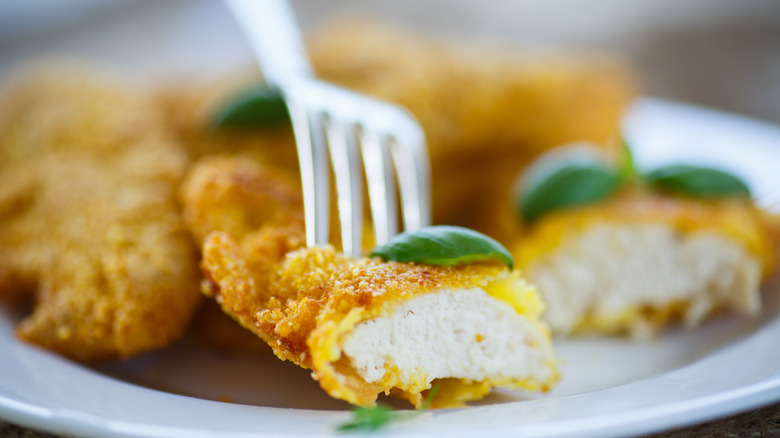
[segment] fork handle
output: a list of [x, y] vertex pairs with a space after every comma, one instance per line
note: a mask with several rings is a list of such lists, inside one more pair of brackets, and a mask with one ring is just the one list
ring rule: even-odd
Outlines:
[[309, 62], [300, 30], [289, 2], [285, 0], [224, 0], [243, 29], [254, 51], [265, 79], [268, 85], [281, 88], [288, 82], [298, 79], [313, 76], [313, 70]]

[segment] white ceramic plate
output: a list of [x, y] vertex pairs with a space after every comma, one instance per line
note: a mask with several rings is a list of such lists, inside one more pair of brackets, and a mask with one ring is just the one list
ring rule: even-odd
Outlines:
[[[594, 436], [638, 434], [686, 425], [738, 412], [780, 400], [780, 349], [776, 348], [780, 324], [780, 301], [769, 292], [780, 292], [778, 281], [767, 286], [763, 316], [755, 321], [726, 317], [689, 331], [672, 330], [645, 344], [613, 339], [564, 341], [557, 344], [562, 364], [563, 383], [550, 395], [532, 398], [520, 392], [499, 391], [471, 408], [428, 412], [409, 422], [397, 424], [386, 430], [387, 435], [468, 437], [473, 436]], [[336, 425], [350, 418], [346, 405], [326, 397], [305, 371], [271, 357], [227, 358], [185, 343], [123, 363], [107, 364], [95, 369], [79, 365], [15, 340], [12, 328], [19, 315], [6, 308], [0, 316], [0, 418], [64, 435], [147, 437], [325, 436], [335, 434]], [[761, 202], [774, 203], [780, 199], [780, 128], [760, 122], [676, 103], [645, 99], [637, 104], [626, 120], [626, 133], [642, 166], [653, 166], [679, 160], [720, 165], [746, 178]]]

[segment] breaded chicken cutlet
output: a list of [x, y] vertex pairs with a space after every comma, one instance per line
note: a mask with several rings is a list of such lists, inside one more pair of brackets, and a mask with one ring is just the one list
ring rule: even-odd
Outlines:
[[518, 239], [513, 252], [518, 265], [539, 288], [548, 305], [545, 319], [556, 334], [628, 334], [636, 338], [647, 338], [676, 321], [693, 327], [715, 313], [726, 311], [756, 317], [761, 308], [761, 283], [776, 268], [778, 248], [778, 222], [746, 198], [732, 198], [703, 200], [634, 188], [624, 190], [616, 196], [599, 203], [556, 211], [537, 220]]
[[195, 236], [203, 241], [204, 292], [214, 297], [226, 313], [267, 342], [278, 357], [312, 370], [312, 375], [329, 395], [359, 405], [372, 405], [380, 392], [399, 396], [419, 407], [434, 382], [442, 385], [434, 400], [434, 406], [452, 406], [484, 396], [495, 385], [536, 391], [549, 389], [558, 378], [547, 328], [538, 320], [543, 306], [535, 289], [503, 265], [487, 263], [446, 268], [408, 263], [382, 262], [376, 259], [351, 259], [329, 247], [304, 248], [304, 227], [300, 194], [292, 184], [245, 158], [207, 158], [196, 164], [184, 184], [185, 217]]
[[184, 149], [168, 135], [155, 104], [127, 86], [72, 66], [46, 64], [20, 72], [4, 89], [0, 98], [0, 297], [29, 296], [34, 303], [34, 310], [16, 329], [20, 338], [78, 360], [87, 361], [126, 357], [170, 344], [181, 335], [199, 301], [196, 251], [182, 225], [175, 191], [187, 164]]

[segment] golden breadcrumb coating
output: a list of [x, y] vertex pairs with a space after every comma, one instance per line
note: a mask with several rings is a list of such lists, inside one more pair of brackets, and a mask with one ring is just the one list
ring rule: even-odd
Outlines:
[[34, 311], [16, 330], [21, 338], [78, 360], [89, 361], [128, 356], [166, 346], [182, 334], [199, 300], [196, 251], [183, 228], [175, 192], [187, 162], [183, 148], [169, 137], [154, 103], [128, 87], [74, 67], [45, 65], [20, 72], [0, 96], [0, 296], [34, 296]]
[[[509, 303], [543, 335], [542, 350], [549, 348], [549, 336], [538, 320], [542, 307], [538, 294], [502, 265], [482, 264], [450, 268], [349, 258], [330, 248], [305, 248], [300, 197], [296, 189], [250, 161], [224, 158], [210, 158], [197, 163], [184, 185], [185, 217], [197, 236], [203, 240], [204, 293], [215, 297], [225, 311], [268, 343], [278, 357], [312, 370], [313, 376], [330, 395], [355, 404], [372, 404], [380, 392], [391, 393], [406, 398], [419, 407], [432, 382], [421, 378], [410, 382], [401, 381], [390, 373], [381, 380], [369, 383], [357, 373], [339, 347], [342, 338], [361, 322], [385, 314], [398, 303], [438, 290], [482, 287], [516, 280], [525, 290], [496, 287], [495, 297]], [[533, 376], [524, 379], [447, 382], [448, 391], [437, 397], [437, 405], [448, 405], [483, 396], [495, 384], [534, 390], [546, 390], [558, 380], [553, 358], [544, 364], [550, 375], [542, 382]]]
[[[647, 337], [672, 323], [683, 320], [689, 325], [697, 324], [710, 314], [724, 309], [755, 316], [760, 304], [758, 285], [777, 268], [780, 232], [778, 220], [745, 199], [700, 200], [631, 188], [608, 200], [597, 204], [557, 211], [544, 216], [527, 228], [512, 247], [517, 266], [528, 273], [529, 278], [534, 279], [538, 268], [545, 268], [546, 275], [566, 277], [576, 263], [571, 251], [591, 251], [604, 258], [617, 257], [610, 262], [615, 270], [628, 269], [626, 260], [611, 245], [623, 246], [630, 234], [652, 229], [659, 230], [667, 229], [677, 244], [676, 252], [687, 246], [691, 251], [690, 242], [707, 242], [712, 251], [729, 251], [730, 246], [740, 253], [739, 258], [728, 265], [731, 272], [720, 272], [721, 280], [700, 279], [701, 290], [689, 291], [685, 297], [675, 297], [668, 291], [655, 291], [669, 298], [660, 301], [654, 296], [639, 297], [627, 307], [615, 307], [610, 315], [593, 302], [576, 316], [578, 320], [564, 329], [561, 333], [585, 334], [590, 333], [628, 333], [638, 337]], [[600, 248], [570, 247], [591, 232], [600, 232], [608, 240], [600, 240], [605, 246]], [[617, 278], [602, 285], [602, 297], [610, 295], [612, 288], [622, 287]], [[724, 254], [700, 253], [701, 263], [712, 263]], [[565, 253], [568, 260], [565, 269], [558, 256]], [[632, 249], [638, 255], [646, 250], [645, 245]], [[679, 275], [695, 280], [695, 271]], [[568, 272], [551, 272], [552, 265]], [[575, 286], [568, 294], [572, 297], [579, 292]], [[666, 258], [673, 261], [677, 254], [667, 253]], [[697, 300], [708, 300], [704, 307]], [[723, 243], [712, 247], [713, 240]], [[635, 281], [652, 281], [656, 279], [637, 279]], [[649, 266], [647, 272], [653, 272], [654, 266]], [[652, 230], [654, 236], [664, 236]], [[648, 258], [648, 266], [655, 262]], [[720, 291], [724, 287], [732, 289]]]

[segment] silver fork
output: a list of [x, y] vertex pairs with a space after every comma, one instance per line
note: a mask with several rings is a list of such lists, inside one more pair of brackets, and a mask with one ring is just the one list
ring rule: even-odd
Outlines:
[[307, 246], [326, 245], [329, 239], [330, 174], [328, 154], [335, 179], [343, 253], [356, 257], [360, 256], [363, 230], [363, 177], [359, 161], [362, 155], [376, 244], [382, 244], [399, 231], [396, 183], [400, 192], [401, 210], [405, 231], [411, 231], [430, 224], [430, 171], [424, 135], [419, 125], [405, 109], [315, 79], [292, 9], [286, 0], [225, 0], [253, 48], [267, 84], [281, 92], [286, 102], [291, 119], [298, 152], [303, 191]]

